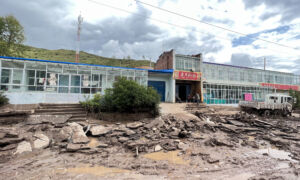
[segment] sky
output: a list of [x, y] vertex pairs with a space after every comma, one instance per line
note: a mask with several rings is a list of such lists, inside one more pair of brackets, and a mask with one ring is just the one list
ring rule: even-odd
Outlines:
[[[261, 0], [257, 1], [249, 0], [143, 0], [139, 3], [134, 0], [13, 0], [0, 0], [0, 16], [13, 15], [17, 18], [24, 28], [26, 40], [24, 44], [36, 47], [50, 49], [76, 49], [77, 19], [80, 12], [83, 17], [80, 46], [80, 50], [102, 56], [119, 58], [130, 57], [136, 59], [151, 59], [154, 63], [162, 52], [174, 49], [175, 53], [188, 55], [202, 53], [204, 61], [259, 68], [263, 68], [263, 59], [266, 58], [267, 69], [298, 74], [300, 75], [300, 0]], [[193, 20], [172, 14], [144, 4], [150, 4], [192, 18]]]

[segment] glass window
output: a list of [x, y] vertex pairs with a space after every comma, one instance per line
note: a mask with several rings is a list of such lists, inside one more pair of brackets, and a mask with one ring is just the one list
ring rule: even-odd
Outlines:
[[44, 71], [36, 71], [36, 83], [38, 86], [42, 86], [45, 85], [46, 79], [46, 72]]
[[9, 69], [2, 69], [1, 74], [1, 83], [10, 83], [11, 70]]
[[80, 76], [78, 75], [71, 75], [71, 86], [80, 86]]
[[90, 84], [91, 78], [91, 76], [86, 74], [84, 74], [83, 76], [82, 74], [81, 80], [82, 80], [81, 84], [82, 82], [81, 86], [84, 87], [90, 87], [91, 83]]
[[23, 70], [14, 69], [13, 72], [13, 78], [12, 83], [15, 84], [22, 84]]

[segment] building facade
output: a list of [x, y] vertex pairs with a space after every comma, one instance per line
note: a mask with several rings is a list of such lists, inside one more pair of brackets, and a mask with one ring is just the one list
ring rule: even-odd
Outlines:
[[[142, 85], [147, 86], [149, 71], [154, 77], [158, 74], [162, 74], [157, 79], [163, 79], [163, 81], [169, 81], [170, 77], [172, 77], [172, 71], [162, 71], [132, 68], [113, 67], [107, 66], [83, 64], [66, 62], [53, 61], [7, 57], [0, 57], [0, 73], [1, 77], [0, 86], [1, 91], [4, 91], [10, 100], [10, 104], [25, 104], [48, 103], [75, 103], [89, 98], [96, 93], [104, 94], [105, 89], [112, 87], [114, 81], [121, 77], [125, 77], [130, 80], [133, 80]], [[167, 98], [165, 100], [170, 101]]]
[[266, 94], [276, 92], [287, 93], [290, 89], [298, 91], [300, 90], [300, 76], [289, 73], [257, 69], [216, 63], [204, 62], [202, 60], [201, 54], [188, 56], [186, 55], [175, 54], [175, 50], [171, 50], [160, 55], [159, 59], [154, 69], [174, 69], [173, 77], [176, 85], [175, 92], [175, 97], [179, 97], [182, 101], [187, 101], [196, 94], [194, 92], [201, 92], [203, 102], [209, 104], [236, 104], [241, 100], [254, 100], [263, 101]]
[[241, 100], [254, 100], [263, 101], [265, 95], [270, 93], [277, 92], [287, 93], [291, 89], [300, 91], [300, 76], [294, 74], [236, 66], [206, 62], [203, 62], [201, 54], [193, 55], [187, 55], [175, 54], [174, 50], [162, 53], [159, 57], [154, 69], [129, 68], [75, 63], [32, 59], [8, 57], [0, 57], [0, 89], [5, 92], [11, 104], [61, 103], [74, 103], [86, 100], [96, 93], [104, 94], [105, 89], [110, 88], [117, 79], [121, 77], [125, 77], [138, 83], [145, 86], [152, 86], [160, 94], [162, 102], [174, 102], [179, 101], [184, 102], [193, 101], [196, 93], [200, 94], [203, 102], [209, 104], [236, 104]]

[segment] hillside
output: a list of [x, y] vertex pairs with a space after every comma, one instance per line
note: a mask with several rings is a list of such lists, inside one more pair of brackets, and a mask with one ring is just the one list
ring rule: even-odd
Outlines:
[[[22, 57], [26, 58], [39, 59], [47, 60], [60, 61], [71, 62], [75, 62], [75, 51], [71, 50], [66, 50], [62, 49], [56, 50], [51, 50], [39, 48], [37, 48], [29, 46], [24, 46], [25, 51]], [[80, 54], [80, 63], [93, 64], [105, 65], [112, 66], [130, 67], [149, 66], [149, 60], [142, 60], [124, 59], [120, 59], [110, 58], [99, 56], [81, 51]], [[154, 64], [154, 63], [150, 64], [153, 68]]]

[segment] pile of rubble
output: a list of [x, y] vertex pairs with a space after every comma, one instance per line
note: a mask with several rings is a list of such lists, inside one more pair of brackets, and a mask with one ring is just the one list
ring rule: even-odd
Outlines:
[[[104, 125], [72, 122], [68, 122], [70, 115], [30, 115], [26, 121], [13, 126], [2, 126], [0, 129], [0, 153], [2, 162], [7, 160], [15, 154], [34, 151], [48, 148], [59, 151], [60, 153], [69, 152], [92, 153], [107, 151], [113, 147], [123, 147], [126, 151], [130, 151], [134, 153], [163, 151], [183, 150], [187, 149], [189, 142], [197, 142], [205, 144], [207, 146], [225, 146], [231, 148], [235, 148], [241, 145], [257, 148], [262, 144], [267, 142], [292, 153], [295, 160], [300, 158], [300, 151], [298, 130], [291, 122], [296, 122], [298, 119], [292, 118], [288, 120], [261, 120], [255, 116], [242, 113], [234, 115], [218, 115], [211, 113], [209, 115], [204, 112], [195, 112], [193, 116], [189, 115], [166, 115], [160, 116], [154, 119], [144, 119], [138, 122], [124, 123], [108, 123]], [[91, 147], [90, 145], [91, 137], [96, 138], [98, 141]], [[215, 136], [216, 131], [226, 134], [226, 136]], [[256, 141], [250, 141], [249, 136], [253, 137]], [[198, 152], [191, 152], [195, 155]]]

